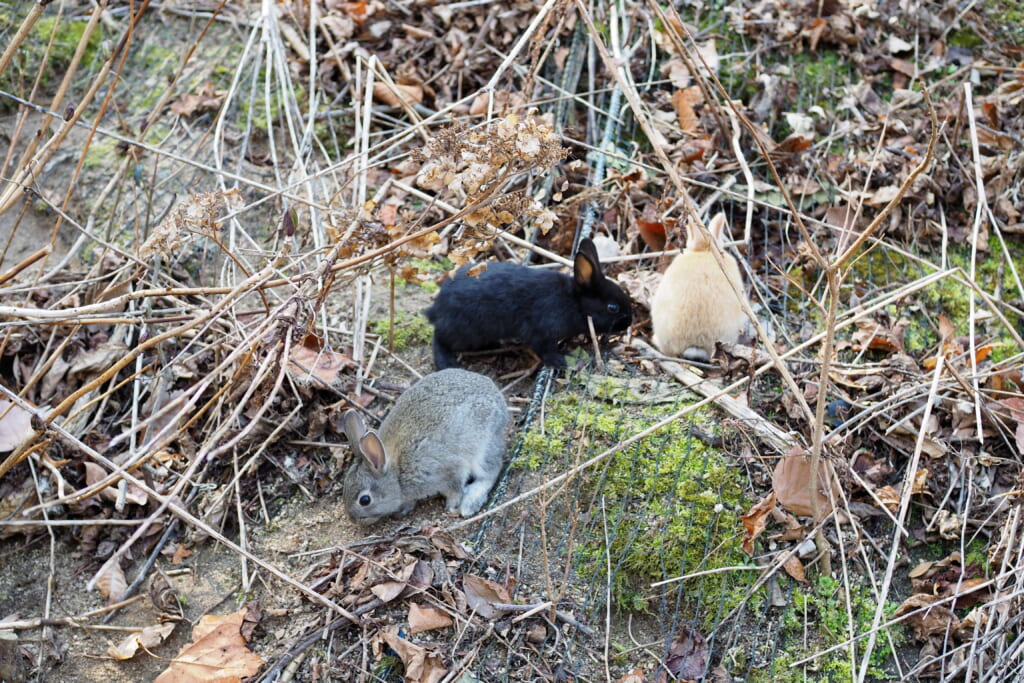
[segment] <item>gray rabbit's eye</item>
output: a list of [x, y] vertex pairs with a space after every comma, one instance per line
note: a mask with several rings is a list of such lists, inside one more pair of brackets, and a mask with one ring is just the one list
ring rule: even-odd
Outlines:
[[608, 312], [613, 313], [618, 313], [621, 307], [616, 303], [608, 303], [607, 308]]
[[370, 505], [371, 501], [371, 496], [368, 494], [363, 494], [358, 498], [358, 502], [360, 506], [366, 507], [366, 506]]

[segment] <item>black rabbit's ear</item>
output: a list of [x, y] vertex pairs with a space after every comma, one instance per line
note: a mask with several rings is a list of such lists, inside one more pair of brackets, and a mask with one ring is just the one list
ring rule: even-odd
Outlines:
[[584, 288], [592, 288], [603, 278], [600, 263], [595, 245], [588, 237], [580, 242], [574, 261], [574, 282], [577, 287]]
[[369, 466], [372, 472], [376, 476], [380, 476], [386, 471], [387, 465], [387, 459], [385, 450], [381, 441], [376, 432], [370, 431], [363, 436], [359, 442], [359, 451]]

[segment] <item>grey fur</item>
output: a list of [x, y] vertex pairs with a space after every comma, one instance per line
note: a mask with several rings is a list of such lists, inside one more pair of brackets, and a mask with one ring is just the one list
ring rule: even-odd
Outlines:
[[[345, 430], [355, 457], [344, 479], [343, 498], [349, 517], [362, 524], [371, 524], [388, 515], [410, 513], [418, 501], [443, 494], [448, 511], [458, 511], [463, 517], [473, 515], [482, 507], [502, 468], [509, 414], [505, 398], [493, 381], [482, 375], [460, 369], [448, 369], [426, 375], [399, 398], [381, 425], [379, 432], [367, 431], [358, 412], [349, 409], [344, 416]], [[359, 504], [364, 495], [369, 497], [365, 504]]]

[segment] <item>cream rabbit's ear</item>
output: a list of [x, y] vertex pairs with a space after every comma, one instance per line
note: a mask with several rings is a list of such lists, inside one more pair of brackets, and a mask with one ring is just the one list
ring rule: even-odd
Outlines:
[[711, 219], [708, 229], [711, 234], [713, 239], [718, 243], [721, 244], [723, 231], [726, 221], [726, 217], [724, 212], [720, 212]]
[[687, 241], [685, 247], [687, 251], [707, 251], [710, 247], [709, 241], [700, 227], [701, 220], [695, 216], [690, 216], [686, 219]]

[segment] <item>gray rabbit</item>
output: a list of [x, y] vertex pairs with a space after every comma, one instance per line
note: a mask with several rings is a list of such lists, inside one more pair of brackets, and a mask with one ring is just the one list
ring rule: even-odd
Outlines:
[[371, 524], [388, 515], [410, 513], [418, 501], [438, 495], [445, 496], [447, 510], [469, 517], [482, 507], [502, 467], [509, 413], [505, 398], [493, 381], [482, 375], [460, 369], [447, 369], [424, 376], [399, 398], [377, 432], [367, 430], [358, 412], [349, 409], [344, 416], [344, 430], [356, 458], [345, 476], [343, 498], [349, 517], [362, 524]]

